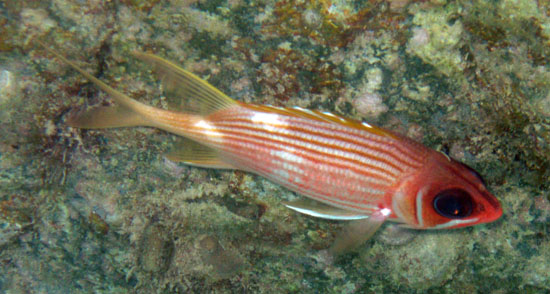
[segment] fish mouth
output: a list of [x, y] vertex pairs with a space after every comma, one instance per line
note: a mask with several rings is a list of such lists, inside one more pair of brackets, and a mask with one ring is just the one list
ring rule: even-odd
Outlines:
[[503, 211], [501, 206], [497, 199], [493, 198], [495, 201], [487, 203], [489, 204], [487, 208], [485, 210], [485, 215], [483, 218], [483, 222], [488, 223], [493, 222], [497, 220], [503, 215]]
[[485, 199], [485, 204], [483, 204], [486, 216], [483, 218], [485, 223], [486, 222], [491, 222], [495, 221], [501, 217], [503, 213], [503, 212], [500, 201], [493, 195], [489, 192], [487, 191], [483, 191], [485, 192], [481, 194], [484, 201]]
[[500, 208], [500, 204], [494, 211], [489, 220], [488, 221], [488, 222], [492, 222], [497, 220], [503, 215], [503, 211], [501, 207]]

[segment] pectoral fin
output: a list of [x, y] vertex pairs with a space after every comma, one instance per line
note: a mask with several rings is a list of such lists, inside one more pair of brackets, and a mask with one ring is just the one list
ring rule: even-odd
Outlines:
[[350, 222], [337, 236], [334, 243], [328, 251], [334, 256], [351, 251], [359, 246], [369, 240], [385, 221], [387, 217], [382, 211], [376, 211], [369, 218], [361, 219]]
[[288, 202], [282, 202], [286, 207], [296, 211], [310, 216], [333, 220], [355, 220], [367, 218], [370, 216], [351, 211], [342, 209], [327, 205], [320, 202], [307, 199], [299, 199], [299, 200]]

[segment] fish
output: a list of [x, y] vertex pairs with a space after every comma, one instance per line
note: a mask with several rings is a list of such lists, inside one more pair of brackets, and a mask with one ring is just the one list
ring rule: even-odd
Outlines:
[[132, 127], [142, 126], [157, 128], [176, 135], [178, 139], [166, 157], [173, 161], [201, 168], [240, 170], [259, 175], [304, 197], [297, 200], [283, 203], [286, 207], [303, 214], [324, 219], [350, 221], [349, 225], [345, 227], [329, 250], [334, 256], [364, 243], [388, 220], [404, 227], [416, 229], [452, 229], [492, 222], [502, 217], [502, 210], [499, 200], [490, 192], [480, 174], [465, 164], [400, 134], [361, 121], [343, 117], [330, 112], [293, 107], [279, 107], [267, 105], [249, 104], [232, 99], [206, 81], [167, 60], [150, 53], [134, 51], [133, 56], [147, 64], [158, 76], [171, 105], [168, 109], [156, 108], [133, 99], [106, 84], [54, 50], [43, 45], [51, 53], [110, 95], [114, 103], [109, 106], [95, 106], [71, 115], [65, 121], [70, 127], [85, 129]]

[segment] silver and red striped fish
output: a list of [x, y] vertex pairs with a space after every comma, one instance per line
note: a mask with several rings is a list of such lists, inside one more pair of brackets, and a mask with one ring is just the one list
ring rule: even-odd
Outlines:
[[[177, 98], [176, 111], [155, 108], [136, 101], [106, 85], [57, 53], [49, 50], [113, 97], [115, 105], [95, 107], [68, 118], [68, 125], [80, 128], [104, 128], [142, 126], [159, 128], [182, 137], [180, 141], [168, 156], [172, 160], [200, 167], [238, 169], [257, 174], [315, 201], [296, 201], [285, 205], [299, 212], [327, 219], [356, 220], [345, 233], [357, 244], [370, 237], [386, 219], [412, 228], [425, 229], [455, 228], [490, 222], [499, 218], [502, 212], [499, 202], [487, 189], [479, 174], [467, 166], [401, 135], [359, 121], [348, 119], [329, 113], [295, 107], [287, 108], [246, 104], [233, 100], [203, 80], [154, 54], [138, 53], [133, 54], [153, 67], [162, 80], [167, 96]], [[336, 244], [334, 252], [348, 245]]]

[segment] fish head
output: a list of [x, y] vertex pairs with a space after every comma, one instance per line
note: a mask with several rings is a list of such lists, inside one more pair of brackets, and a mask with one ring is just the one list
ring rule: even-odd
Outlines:
[[439, 153], [434, 153], [434, 156], [429, 159], [424, 166], [409, 176], [400, 185], [393, 200], [393, 210], [404, 226], [421, 229], [445, 229], [465, 227], [495, 221], [502, 215], [502, 208], [497, 198], [489, 192], [483, 179], [476, 171], [464, 164]]

